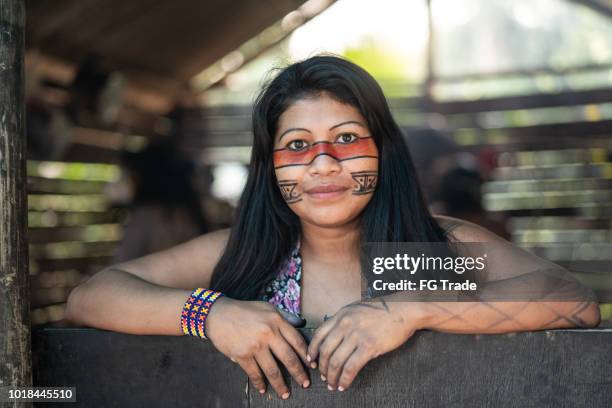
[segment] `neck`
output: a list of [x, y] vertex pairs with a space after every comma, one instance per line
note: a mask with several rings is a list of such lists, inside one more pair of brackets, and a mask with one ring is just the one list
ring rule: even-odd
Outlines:
[[323, 227], [312, 224], [305, 221], [301, 222], [302, 227], [301, 250], [309, 253], [314, 257], [322, 261], [337, 262], [344, 262], [353, 258], [359, 252], [360, 226], [359, 218], [356, 219], [347, 224], [337, 227]]

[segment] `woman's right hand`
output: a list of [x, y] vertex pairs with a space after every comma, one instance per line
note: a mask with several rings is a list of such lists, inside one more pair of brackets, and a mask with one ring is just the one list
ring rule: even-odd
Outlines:
[[241, 366], [260, 393], [265, 393], [266, 387], [263, 373], [281, 398], [285, 399], [289, 397], [289, 389], [285, 383], [274, 356], [282, 362], [297, 382], [305, 388], [311, 383], [302, 362], [308, 367], [306, 356], [308, 347], [303, 337], [277, 310], [272, 304], [264, 301], [242, 301], [228, 298], [224, 296], [215, 301], [206, 320], [206, 334], [215, 347], [222, 353]]

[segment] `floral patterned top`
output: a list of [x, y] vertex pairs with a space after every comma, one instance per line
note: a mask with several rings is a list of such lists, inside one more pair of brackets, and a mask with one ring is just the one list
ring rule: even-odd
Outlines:
[[[279, 270], [275, 278], [262, 292], [261, 299], [269, 302], [274, 305], [279, 309], [289, 312], [301, 317], [301, 289], [302, 267], [302, 259], [300, 253], [300, 241], [299, 239], [296, 246], [293, 250], [290, 257]], [[367, 286], [366, 291], [361, 293], [364, 299], [371, 299], [373, 296], [373, 291], [371, 286]], [[325, 314], [324, 321], [328, 318]]]
[[263, 291], [262, 299], [271, 303], [279, 309], [301, 316], [301, 298], [300, 294], [301, 290], [302, 264], [302, 260], [299, 252], [300, 246], [300, 240], [293, 250], [290, 257], [280, 269], [276, 277]]

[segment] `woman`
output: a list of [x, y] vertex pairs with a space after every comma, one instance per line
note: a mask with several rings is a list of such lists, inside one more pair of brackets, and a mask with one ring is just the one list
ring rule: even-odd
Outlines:
[[[383, 298], [362, 301], [359, 247], [364, 242], [445, 242], [451, 241], [503, 242], [509, 254], [517, 249], [493, 234], [473, 224], [455, 219], [432, 216], [425, 207], [409, 154], [379, 86], [372, 77], [357, 65], [333, 56], [317, 56], [289, 66], [265, 86], [255, 104], [253, 115], [254, 144], [248, 179], [232, 229], [207, 234], [179, 246], [105, 269], [77, 288], [70, 296], [67, 314], [71, 322], [127, 333], [181, 335], [177, 317], [194, 287], [212, 288], [223, 293], [210, 309], [205, 328], [210, 340], [220, 352], [239, 364], [262, 394], [266, 388], [264, 376], [282, 398], [289, 398], [289, 389], [283, 380], [274, 356], [284, 365], [299, 384], [306, 388], [311, 384], [303, 364], [318, 368], [329, 389], [345, 390], [368, 361], [403, 344], [416, 330], [427, 329], [463, 333], [502, 333], [511, 331], [598, 325], [599, 313], [596, 301], [532, 302], [388, 302]], [[318, 327], [309, 345], [293, 326], [299, 324], [293, 316], [305, 318], [309, 327]], [[507, 278], [504, 268], [492, 268], [499, 279]], [[538, 257], [521, 254], [527, 263]]]

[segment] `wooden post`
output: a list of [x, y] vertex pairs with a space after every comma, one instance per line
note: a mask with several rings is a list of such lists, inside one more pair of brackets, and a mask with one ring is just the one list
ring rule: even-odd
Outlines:
[[[24, 42], [25, 8], [23, 0], [0, 0], [0, 386], [30, 386], [32, 382], [30, 338], [28, 251], [26, 235], [27, 231], [26, 154], [24, 92]], [[20, 402], [12, 406], [28, 406], [32, 404]]]

